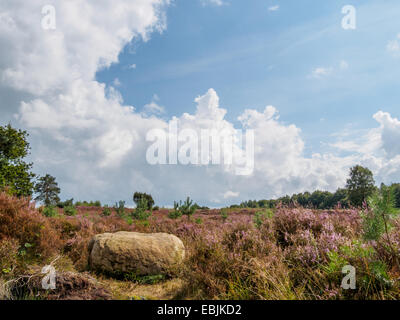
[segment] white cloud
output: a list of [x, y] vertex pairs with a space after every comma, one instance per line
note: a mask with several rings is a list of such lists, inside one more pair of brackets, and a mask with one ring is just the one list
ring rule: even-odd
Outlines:
[[119, 79], [117, 78], [116, 77], [113, 81], [113, 86], [116, 87], [120, 87], [122, 85]]
[[349, 68], [349, 65], [347, 61], [343, 60], [341, 60], [337, 66], [333, 67], [334, 66], [324, 67], [318, 67], [314, 68], [309, 76], [309, 78], [320, 79], [328, 77], [338, 73], [339, 71], [343, 72]]
[[387, 51], [393, 55], [394, 56], [400, 56], [400, 34], [398, 34], [397, 37], [397, 39], [389, 41], [386, 47]]
[[238, 192], [228, 191], [224, 193], [223, 197], [224, 199], [235, 198], [239, 197], [240, 193], [241, 192]]
[[347, 70], [349, 66], [348, 62], [344, 60], [343, 59], [340, 63], [339, 69], [340, 68], [342, 70]]
[[279, 5], [273, 5], [275, 6], [271, 6], [267, 9], [270, 11], [278, 11], [280, 7]]
[[333, 68], [331, 67], [318, 67], [314, 69], [313, 69], [311, 73], [311, 77], [314, 78], [320, 79], [321, 78], [331, 75], [333, 71]]
[[132, 64], [128, 66], [128, 69], [136, 69], [137, 67], [137, 65], [136, 64]]
[[[65, 197], [80, 199], [100, 199], [109, 203], [121, 199], [130, 200], [132, 191], [151, 192], [160, 204], [170, 204], [189, 195], [200, 203], [220, 202], [232, 199], [236, 202], [244, 199], [278, 196], [306, 190], [323, 189], [333, 190], [345, 183], [348, 167], [359, 162], [366, 164], [382, 179], [400, 177], [399, 121], [387, 113], [379, 112], [374, 117], [381, 126], [371, 130], [363, 140], [344, 139], [336, 146], [352, 153], [347, 156], [339, 156], [334, 153], [305, 157], [304, 152], [305, 144], [299, 127], [281, 121], [277, 109], [269, 105], [263, 110], [246, 109], [239, 117], [241, 128], [253, 129], [255, 133], [255, 167], [253, 176], [243, 177], [235, 175], [232, 167], [222, 165], [212, 166], [151, 166], [146, 163], [146, 133], [152, 128], [167, 128], [169, 122], [156, 116], [163, 111], [156, 96], [144, 109], [153, 113], [152, 117], [145, 116], [126, 104], [117, 90], [95, 80], [96, 72], [117, 62], [120, 51], [135, 37], [149, 38], [150, 33], [165, 28], [162, 6], [168, 1], [155, 0], [81, 1], [53, 1], [56, 7], [58, 20], [56, 31], [42, 31], [39, 18], [43, 1], [30, 1], [15, 0], [0, 3], [0, 46], [5, 49], [0, 55], [0, 89], [20, 90], [21, 96], [15, 109], [19, 123], [31, 133], [32, 159], [39, 174], [49, 172], [57, 177]], [[221, 108], [217, 92], [210, 88], [206, 93], [196, 98], [197, 110], [192, 114], [175, 115], [181, 128], [224, 130], [234, 135], [235, 125], [226, 119], [227, 109]], [[320, 77], [330, 74], [329, 68], [317, 68], [314, 73]], [[241, 153], [241, 149], [236, 147], [232, 152]]]
[[381, 125], [380, 128], [381, 144], [382, 148], [385, 152], [388, 158], [392, 158], [396, 157], [400, 155], [400, 121], [397, 119], [392, 117], [389, 113], [380, 111], [374, 115], [374, 119]]
[[228, 4], [225, 1], [221, 0], [201, 0], [201, 2], [203, 6], [210, 5], [218, 6], [222, 6]]
[[148, 104], [145, 105], [143, 109], [143, 114], [147, 116], [152, 115], [161, 115], [165, 113], [165, 109], [164, 107], [157, 104], [157, 103], [153, 101]]

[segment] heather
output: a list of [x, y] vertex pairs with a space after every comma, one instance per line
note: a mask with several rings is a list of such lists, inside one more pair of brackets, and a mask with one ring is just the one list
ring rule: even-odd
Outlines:
[[[87, 264], [89, 242], [95, 234], [122, 231], [135, 231], [148, 233], [165, 232], [178, 236], [186, 245], [187, 255], [184, 265], [176, 270], [171, 270], [170, 279], [159, 279], [166, 282], [176, 278], [182, 283], [172, 296], [178, 299], [394, 299], [400, 298], [398, 257], [400, 250], [400, 221], [396, 218], [392, 219], [387, 233], [383, 232], [373, 240], [366, 238], [365, 217], [372, 214], [372, 208], [319, 210], [279, 206], [273, 210], [245, 209], [197, 210], [192, 215], [171, 217], [173, 210], [163, 209], [150, 212], [140, 219], [133, 209], [107, 208], [84, 206], [77, 206], [75, 215], [71, 215], [62, 208], [54, 208], [56, 214], [49, 216], [43, 214], [44, 208], [35, 209], [34, 204], [27, 199], [14, 197], [4, 193], [0, 193], [0, 253], [1, 283], [9, 282], [36, 272], [53, 261], [58, 272], [71, 272], [87, 274], [109, 284], [110, 288], [118, 285], [112, 277], [89, 272]], [[356, 268], [357, 286], [356, 290], [346, 290], [340, 287], [343, 278], [342, 267], [348, 264]], [[128, 282], [139, 283], [145, 280], [127, 277], [122, 283]], [[113, 298], [129, 298], [121, 294]], [[118, 282], [119, 287], [126, 286]]]

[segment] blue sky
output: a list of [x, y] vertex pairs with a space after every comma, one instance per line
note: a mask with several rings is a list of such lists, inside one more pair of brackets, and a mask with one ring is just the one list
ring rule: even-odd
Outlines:
[[[97, 74], [97, 80], [111, 85], [116, 77], [122, 82], [119, 88], [125, 103], [135, 106], [138, 110], [151, 101], [155, 93], [159, 98], [158, 103], [165, 107], [169, 116], [195, 110], [194, 97], [212, 87], [218, 92], [222, 107], [228, 110], [227, 119], [234, 121], [245, 108], [263, 109], [267, 105], [273, 105], [279, 110], [282, 121], [295, 124], [302, 129], [307, 149], [317, 153], [322, 148], [321, 141], [327, 142], [330, 135], [348, 128], [362, 129], [377, 125], [372, 116], [379, 108], [399, 117], [398, 99], [400, 60], [392, 57], [386, 50], [387, 39], [395, 39], [400, 29], [400, 3], [393, 1], [355, 1], [351, 3], [357, 10], [357, 30], [345, 30], [341, 27], [342, 9], [350, 1], [260, 1], [226, 1], [226, 5], [218, 6], [212, 4], [205, 6], [199, 1], [177, 1], [167, 9], [167, 29], [161, 34], [153, 34], [148, 42], [136, 41], [126, 47], [119, 57], [119, 63]], [[312, 71], [318, 67], [332, 69], [331, 74], [320, 78], [311, 78]], [[347, 65], [346, 70], [340, 70], [343, 60]], [[269, 11], [269, 7], [280, 6], [276, 11]], [[132, 64], [136, 64], [136, 69], [127, 69]]]

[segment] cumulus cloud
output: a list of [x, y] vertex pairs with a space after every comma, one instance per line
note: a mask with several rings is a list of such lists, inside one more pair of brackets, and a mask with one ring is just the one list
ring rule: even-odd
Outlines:
[[374, 119], [381, 125], [380, 127], [381, 143], [382, 147], [386, 154], [387, 158], [391, 159], [396, 157], [400, 155], [400, 121], [397, 119], [392, 117], [389, 113], [380, 111], [374, 115]]
[[151, 102], [147, 104], [143, 107], [142, 113], [143, 115], [148, 117], [153, 115], [158, 116], [162, 115], [165, 113], [165, 109], [162, 105], [161, 107], [158, 103], [159, 99], [160, 98], [156, 95], [154, 95]]
[[[243, 152], [236, 136], [236, 129], [250, 129], [254, 131], [255, 145], [254, 173], [248, 176], [235, 175], [235, 165], [151, 165], [146, 162], [146, 151], [149, 146], [145, 135], [152, 129], [168, 129], [169, 123], [159, 115], [164, 111], [156, 97], [139, 113], [134, 106], [126, 105], [117, 89], [98, 82], [95, 78], [96, 72], [118, 62], [118, 57], [124, 46], [137, 36], [148, 41], [151, 32], [161, 31], [166, 27], [163, 8], [169, 1], [153, 0], [79, 1], [53, 1], [57, 14], [57, 29], [45, 31], [40, 27], [41, 7], [47, 2], [15, 0], [0, 3], [0, 45], [4, 49], [0, 56], [0, 96], [6, 90], [11, 93], [14, 110], [19, 124], [31, 132], [32, 157], [36, 172], [43, 174], [48, 172], [56, 176], [63, 191], [63, 196], [77, 199], [98, 199], [110, 203], [120, 199], [129, 200], [133, 191], [151, 192], [160, 204], [170, 204], [189, 195], [197, 201], [206, 204], [278, 196], [288, 193], [317, 189], [334, 190], [345, 183], [348, 167], [359, 162], [369, 165], [383, 180], [400, 176], [399, 121], [387, 113], [378, 112], [374, 117], [381, 126], [370, 131], [364, 140], [374, 137], [375, 142], [364, 149], [356, 150], [355, 140], [342, 140], [334, 149], [349, 149], [351, 155], [322, 154], [304, 155], [305, 142], [299, 127], [281, 120], [277, 108], [269, 105], [262, 110], [246, 109], [238, 118], [239, 128], [226, 119], [227, 109], [221, 107], [218, 93], [213, 88], [195, 98], [196, 110], [193, 114], [187, 113], [173, 117], [181, 129], [189, 128], [198, 131], [203, 129], [218, 130], [236, 138], [232, 153], [240, 156]], [[321, 69], [315, 73], [323, 76], [327, 71]]]

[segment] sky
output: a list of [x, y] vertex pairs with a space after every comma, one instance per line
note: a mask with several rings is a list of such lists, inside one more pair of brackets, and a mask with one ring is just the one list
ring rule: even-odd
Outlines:
[[[117, 0], [113, 1], [61, 0], [45, 1], [1, 0], [0, 8], [0, 126], [10, 122], [13, 126], [27, 130], [32, 149], [29, 159], [34, 163], [34, 171], [41, 175], [48, 173], [57, 178], [63, 199], [98, 200], [110, 204], [123, 199], [131, 206], [134, 191], [151, 192], [157, 204], [166, 206], [189, 196], [202, 205], [219, 207], [251, 199], [266, 199], [316, 189], [332, 191], [344, 186], [349, 168], [358, 163], [373, 170], [377, 183], [400, 182], [400, 111], [399, 107], [400, 35], [400, 3], [396, 1], [355, 1], [201, 0]], [[234, 130], [254, 130], [254, 171], [248, 176], [236, 175], [235, 166], [215, 165], [149, 164], [145, 156], [150, 144], [145, 137], [153, 129], [166, 129], [173, 118], [179, 123], [179, 128], [225, 130], [233, 134]], [[350, 4], [355, 10], [354, 29], [343, 28], [342, 20], [348, 15], [341, 10]], [[42, 25], [54, 16], [43, 8], [48, 5], [54, 9], [55, 28]], [[241, 154], [243, 150], [235, 148], [233, 154]]]

